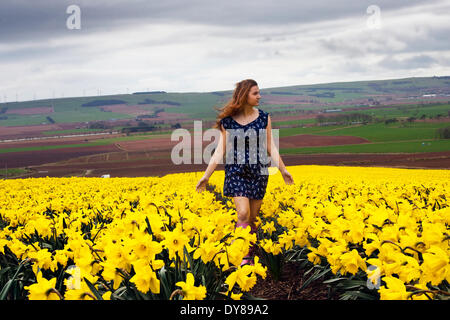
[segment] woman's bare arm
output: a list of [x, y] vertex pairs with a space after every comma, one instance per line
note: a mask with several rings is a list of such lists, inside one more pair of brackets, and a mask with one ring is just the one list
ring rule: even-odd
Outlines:
[[280, 171], [282, 173], [286, 171], [286, 169], [285, 165], [280, 156], [278, 150], [273, 141], [272, 131], [271, 120], [270, 116], [268, 116], [268, 122], [266, 130], [267, 136], [267, 147], [268, 153], [271, 158], [272, 164], [274, 163], [275, 165]]
[[222, 162], [225, 148], [226, 144], [226, 139], [227, 133], [223, 126], [221, 124], [220, 129], [221, 133], [218, 144], [212, 157], [211, 158], [207, 168], [205, 172], [204, 176], [209, 179], [209, 178], [212, 174], [216, 168], [218, 163]]

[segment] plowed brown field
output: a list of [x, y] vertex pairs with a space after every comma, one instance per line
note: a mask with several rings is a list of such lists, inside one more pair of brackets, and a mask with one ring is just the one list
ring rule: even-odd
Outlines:
[[[160, 136], [151, 139], [131, 141], [121, 141], [111, 145], [55, 149], [49, 150], [6, 153], [0, 153], [0, 172], [4, 167], [12, 168], [27, 167], [32, 171], [20, 177], [40, 177], [51, 176], [60, 177], [73, 175], [78, 176], [100, 176], [104, 174], [109, 174], [114, 177], [161, 176], [169, 173], [203, 171], [207, 168], [207, 163], [194, 164], [193, 157], [196, 150], [192, 149], [191, 163], [175, 165], [171, 158], [172, 148], [180, 141], [171, 141], [169, 136], [164, 137]], [[363, 154], [359, 153], [333, 154], [281, 155], [286, 166], [307, 164], [356, 166], [380, 166], [385, 167], [450, 169], [450, 151], [446, 152], [419, 153], [409, 154]], [[280, 148], [328, 145], [338, 145], [364, 143], [369, 142], [362, 138], [346, 136], [328, 136], [299, 135], [280, 138], [279, 144]], [[15, 143], [9, 143], [8, 147], [15, 147], [71, 144], [81, 142], [79, 138], [68, 138], [63, 140], [53, 141], [35, 141]], [[211, 142], [203, 141], [200, 153]], [[224, 170], [223, 164], [219, 164], [216, 170]], [[0, 147], [7, 145], [3, 143]], [[193, 137], [191, 141], [193, 147]]]

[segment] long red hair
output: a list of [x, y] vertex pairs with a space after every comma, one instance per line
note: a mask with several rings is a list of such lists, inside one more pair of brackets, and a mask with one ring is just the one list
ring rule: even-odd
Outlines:
[[231, 116], [237, 113], [247, 102], [247, 98], [251, 88], [258, 85], [256, 81], [252, 79], [247, 79], [236, 83], [236, 87], [233, 93], [232, 97], [223, 107], [219, 108], [214, 108], [220, 112], [217, 117], [216, 122], [213, 126], [213, 128], [220, 128], [220, 120], [228, 116]]

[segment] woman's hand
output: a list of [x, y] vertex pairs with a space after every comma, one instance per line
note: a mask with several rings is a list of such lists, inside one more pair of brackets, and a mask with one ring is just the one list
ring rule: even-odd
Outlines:
[[205, 176], [203, 176], [199, 181], [197, 184], [196, 189], [197, 192], [201, 192], [205, 190], [206, 188], [207, 183], [209, 179]]
[[293, 178], [290, 173], [286, 170], [282, 171], [281, 173], [284, 180], [287, 185], [291, 185], [295, 183], [294, 182]]

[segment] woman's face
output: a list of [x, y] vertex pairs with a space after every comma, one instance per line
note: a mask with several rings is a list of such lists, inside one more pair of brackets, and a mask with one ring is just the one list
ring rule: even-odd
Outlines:
[[259, 105], [259, 101], [261, 97], [260, 94], [260, 92], [258, 86], [254, 85], [256, 86], [251, 87], [251, 88], [248, 95], [247, 102], [248, 104], [252, 106], [256, 106]]

